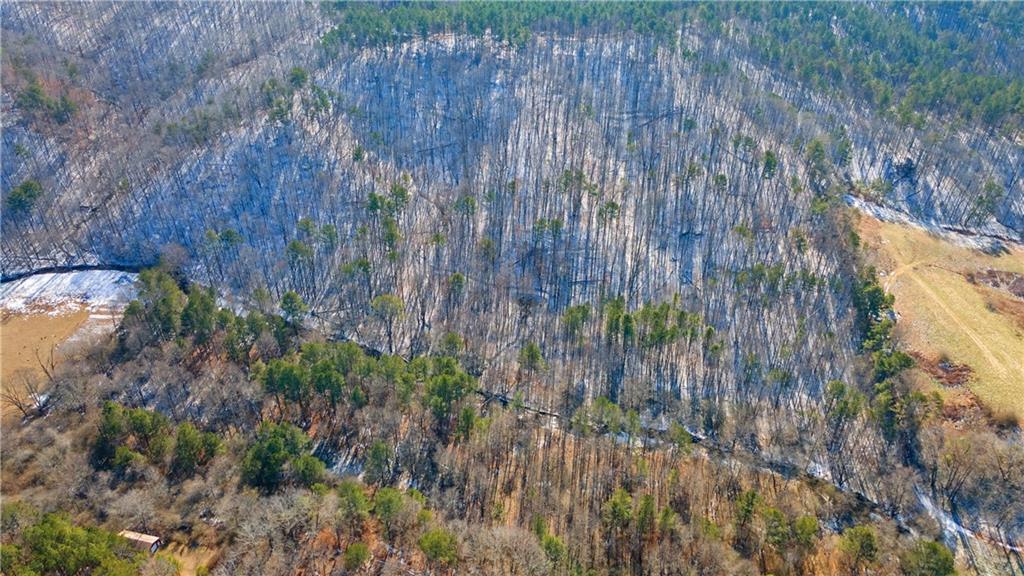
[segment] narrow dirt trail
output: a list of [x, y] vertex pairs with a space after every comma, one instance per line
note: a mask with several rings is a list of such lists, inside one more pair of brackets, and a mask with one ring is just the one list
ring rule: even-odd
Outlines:
[[[970, 339], [997, 372], [1004, 378], [1009, 376], [1010, 371], [999, 356], [986, 345], [985, 341], [958, 317], [958, 316], [947, 304], [918, 274], [912, 271], [907, 271], [906, 276], [915, 282], [923, 292], [947, 317], [955, 325]], [[1018, 376], [1024, 379], [1024, 367], [1018, 367]]]
[[973, 245], [902, 223], [880, 221], [866, 215], [859, 220], [859, 231], [880, 273], [878, 280], [886, 292], [895, 296], [895, 309], [899, 316], [901, 342], [905, 347], [930, 357], [946, 356], [971, 368], [972, 374], [967, 386], [980, 402], [996, 410], [1024, 416], [1024, 364], [1020, 360], [1024, 355], [1024, 338], [1015, 308], [1006, 305], [1007, 299], [970, 280], [970, 276], [992, 270], [1024, 275], [1024, 253], [1013, 247], [1007, 253], [991, 254], [980, 251]]
[[887, 277], [885, 282], [884, 289], [886, 292], [890, 292], [892, 282], [894, 281], [907, 272], [912, 270], [917, 266], [930, 263], [933, 259], [921, 259], [902, 264], [891, 271], [887, 273]]

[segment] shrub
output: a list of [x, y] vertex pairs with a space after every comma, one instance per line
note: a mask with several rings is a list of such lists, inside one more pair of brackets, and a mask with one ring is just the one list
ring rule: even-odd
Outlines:
[[371, 301], [371, 309], [375, 315], [388, 321], [395, 319], [400, 318], [404, 312], [404, 303], [398, 296], [391, 294], [384, 294], [376, 297]]
[[293, 459], [291, 466], [294, 475], [298, 483], [308, 487], [321, 482], [325, 474], [325, 466], [323, 462], [315, 456], [309, 455], [303, 455]]
[[15, 214], [21, 214], [29, 212], [35, 205], [36, 202], [43, 192], [41, 185], [37, 180], [30, 179], [24, 181], [12, 190], [9, 194], [6, 200], [6, 208]]
[[854, 566], [858, 566], [872, 562], [875, 560], [878, 551], [877, 540], [874, 530], [867, 526], [855, 526], [844, 531], [840, 539], [840, 549], [847, 555]]
[[633, 519], [633, 500], [631, 495], [623, 488], [617, 488], [610, 498], [606, 501], [602, 507], [602, 520], [609, 529], [614, 531], [619, 530], [625, 530]]
[[193, 284], [189, 292], [188, 300], [181, 316], [181, 323], [183, 334], [194, 336], [197, 345], [206, 343], [215, 331], [216, 323], [217, 308], [213, 289], [203, 289]]
[[382, 523], [386, 531], [390, 532], [395, 521], [399, 516], [404, 508], [404, 501], [401, 492], [395, 489], [386, 487], [380, 489], [374, 497], [373, 512]]
[[75, 525], [62, 516], [50, 514], [45, 516], [37, 523], [24, 530], [21, 547], [5, 546], [3, 553], [3, 569], [5, 574], [103, 574], [114, 576], [137, 574], [143, 557], [135, 552], [125, 540], [112, 533], [95, 528], [84, 528]]
[[458, 544], [454, 535], [448, 531], [442, 528], [434, 528], [424, 533], [418, 541], [418, 546], [430, 562], [445, 565], [450, 565], [455, 563], [458, 558]]
[[770, 507], [765, 509], [763, 514], [766, 534], [766, 542], [777, 550], [781, 550], [789, 544], [792, 535], [788, 521], [784, 514], [776, 508]]
[[370, 554], [368, 546], [364, 543], [360, 542], [356, 542], [348, 546], [343, 554], [343, 564], [346, 570], [356, 570], [364, 565], [370, 559]]
[[455, 295], [461, 294], [465, 286], [466, 278], [461, 272], [455, 272], [449, 277], [448, 282], [451, 292]]
[[817, 519], [812, 516], [799, 516], [794, 523], [793, 534], [796, 542], [800, 547], [809, 548], [813, 545], [818, 534], [819, 527]]
[[945, 576], [955, 574], [953, 553], [941, 543], [932, 541], [919, 541], [912, 549], [901, 556], [900, 561], [901, 571], [908, 576]]
[[370, 509], [370, 505], [365, 495], [362, 485], [355, 481], [351, 480], [344, 480], [338, 486], [337, 491], [339, 498], [338, 508], [340, 517], [350, 524], [360, 523], [366, 519]]
[[162, 270], [150, 269], [139, 273], [137, 284], [139, 298], [130, 305], [126, 311], [122, 325], [122, 337], [126, 336], [129, 327], [135, 325], [144, 328], [143, 332], [159, 340], [174, 337], [180, 333], [182, 324], [182, 315], [187, 303], [187, 298], [171, 275]]
[[365, 465], [365, 476], [368, 481], [372, 483], [382, 483], [386, 481], [390, 475], [392, 450], [384, 441], [376, 441], [370, 446]]
[[178, 427], [173, 460], [172, 461], [172, 472], [181, 477], [188, 477], [193, 475], [197, 469], [209, 463], [222, 447], [220, 439], [212, 432], [200, 432], [190, 423], [186, 422]]
[[743, 526], [749, 523], [753, 518], [757, 506], [760, 502], [760, 497], [757, 492], [753, 490], [749, 490], [740, 494], [737, 498], [736, 503], [736, 522], [738, 526]]
[[462, 337], [458, 333], [452, 332], [448, 332], [443, 336], [441, 344], [441, 352], [445, 355], [454, 357], [461, 352], [465, 344]]
[[281, 305], [281, 309], [288, 322], [294, 325], [298, 324], [309, 310], [307, 305], [295, 291], [288, 291], [282, 296]]
[[170, 447], [170, 435], [172, 427], [168, 419], [160, 413], [141, 409], [126, 408], [117, 403], [108, 401], [103, 407], [99, 428], [99, 432], [92, 451], [93, 464], [100, 469], [114, 468], [123, 470], [144, 459], [155, 465], [161, 465]]
[[46, 114], [53, 120], [59, 124], [63, 124], [69, 121], [77, 110], [77, 104], [65, 94], [58, 98], [53, 98], [46, 94], [42, 86], [37, 79], [33, 79], [23, 91], [18, 95], [17, 104], [33, 115]]
[[434, 360], [431, 367], [431, 373], [425, 385], [424, 405], [429, 407], [443, 428], [453, 415], [453, 408], [469, 393], [473, 391], [475, 384], [472, 377], [464, 371], [455, 359], [448, 357], [441, 357]]
[[304, 68], [298, 67], [293, 67], [289, 74], [289, 83], [295, 88], [300, 88], [304, 86], [308, 80], [308, 73]]
[[551, 534], [545, 534], [541, 539], [541, 546], [549, 560], [553, 564], [557, 564], [566, 556], [566, 547], [562, 540]]
[[566, 331], [569, 336], [578, 336], [589, 319], [591, 314], [591, 308], [589, 304], [582, 304], [576, 306], [568, 307], [562, 317], [562, 321]]
[[273, 491], [284, 479], [284, 466], [291, 462], [297, 480], [301, 482], [311, 480], [310, 485], [318, 481], [323, 472], [322, 463], [318, 466], [308, 460], [309, 440], [301, 430], [290, 424], [275, 424], [264, 422], [259, 428], [256, 441], [248, 448], [242, 463], [242, 477], [244, 482], [265, 491]]
[[692, 436], [683, 426], [673, 422], [670, 427], [670, 436], [673, 444], [684, 454], [688, 454], [692, 448], [693, 440]]
[[545, 366], [545, 362], [540, 348], [536, 342], [530, 341], [520, 350], [519, 357], [520, 366], [525, 370], [532, 372], [543, 370]]

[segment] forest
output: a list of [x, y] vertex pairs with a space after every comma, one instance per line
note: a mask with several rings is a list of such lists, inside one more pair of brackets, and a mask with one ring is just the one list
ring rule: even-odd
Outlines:
[[[2, 270], [5, 287], [43, 273], [99, 268], [133, 273], [132, 301], [107, 312], [103, 331], [56, 362], [53, 349], [33, 357], [34, 375], [4, 375], [2, 574], [1024, 574], [1024, 457], [1018, 412], [974, 393], [951, 344], [933, 356], [909, 336], [921, 324], [892, 288], [903, 268], [886, 266], [872, 217], [951, 239], [1007, 267], [970, 273], [990, 312], [1018, 327], [1024, 303], [1013, 288], [1024, 242], [1024, 11], [1015, 4], [557, 2], [6, 3], [2, 5]], [[166, 546], [155, 554], [142, 553], [116, 534], [124, 529], [160, 535]]]
[[[370, 46], [396, 43], [443, 32], [478, 36], [489, 35], [515, 46], [523, 46], [533, 34], [556, 33], [612, 34], [627, 31], [672, 42], [677, 28], [694, 20], [714, 30], [730, 25], [750, 26], [755, 38], [750, 42], [762, 61], [823, 91], [834, 91], [863, 99], [904, 124], [923, 121], [921, 110], [975, 121], [993, 128], [1004, 128], [1008, 134], [1020, 130], [1024, 104], [1024, 86], [1019, 79], [1020, 69], [1004, 69], [986, 55], [987, 45], [976, 40], [977, 29], [960, 27], [960, 22], [994, 22], [1006, 41], [1024, 31], [1011, 6], [995, 4], [952, 4], [915, 14], [915, 18], [892, 17], [899, 7], [870, 8], [854, 3], [822, 3], [809, 11], [791, 3], [751, 3], [593, 2], [570, 4], [547, 2], [500, 2], [472, 1], [456, 3], [402, 2], [387, 5], [341, 1], [326, 8], [339, 22], [321, 41], [331, 51], [337, 43]], [[834, 23], [838, 21], [845, 34], [835, 34]]]
[[[173, 558], [141, 555], [101, 529], [74, 525], [66, 515], [131, 517], [142, 512], [147, 529], [184, 531], [204, 546], [224, 548], [216, 573], [265, 573], [269, 569], [359, 572], [372, 566], [391, 574], [412, 568], [435, 572], [524, 573], [687, 573], [789, 572], [896, 567], [904, 574], [952, 574], [954, 557], [944, 546], [880, 516], [912, 504], [895, 489], [889, 502], [867, 505], [860, 495], [828, 489], [810, 476], [772, 467], [676, 424], [662, 430], [603, 396], [569, 414], [554, 414], [509, 397], [486, 392], [464, 366], [466, 343], [451, 333], [428, 354], [409, 359], [365, 349], [352, 342], [326, 342], [303, 328], [304, 303], [286, 295], [285, 317], [253, 311], [243, 316], [216, 306], [213, 292], [194, 285], [186, 295], [166, 270], [156, 268], [140, 275], [139, 296], [126, 310], [114, 342], [53, 376], [50, 401], [30, 411], [5, 457], [5, 486], [22, 486], [33, 498], [4, 505], [5, 573], [173, 574]], [[1023, 461], [1017, 447], [979, 436], [969, 454], [945, 448], [961, 458], [992, 458], [1002, 477], [958, 468], [968, 463], [943, 459], [934, 479], [947, 498], [973, 501], [989, 482], [1018, 482]], [[829, 384], [827, 410], [834, 439], [865, 409], [882, 423], [897, 409], [879, 392], [868, 407], [860, 393], [837, 381]], [[902, 364], [878, 354], [888, 348], [885, 321], [877, 321], [888, 302], [870, 276], [857, 294], [879, 380]], [[533, 347], [519, 352], [523, 372], [543, 370], [544, 360]], [[626, 330], [628, 314], [607, 319]]]

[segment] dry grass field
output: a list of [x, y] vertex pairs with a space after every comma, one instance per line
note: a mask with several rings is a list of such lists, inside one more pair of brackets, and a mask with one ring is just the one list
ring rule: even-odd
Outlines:
[[1024, 282], [1024, 251], [1018, 247], [998, 256], [986, 254], [957, 244], [916, 227], [884, 222], [863, 214], [859, 220], [859, 230], [866, 247], [872, 252], [883, 284], [895, 297], [895, 310], [899, 316], [898, 335], [903, 345], [929, 366], [931, 375], [936, 376], [936, 367], [950, 373], [951, 379], [934, 378], [937, 385], [941, 380], [946, 387], [964, 379], [968, 388], [997, 419], [1024, 419], [1024, 302], [1018, 289]]
[[[24, 378], [44, 378], [45, 374], [39, 361], [49, 364], [53, 352], [53, 360], [58, 363], [61, 357], [59, 346], [74, 334], [89, 319], [89, 312], [84, 308], [80, 310], [58, 315], [51, 315], [45, 312], [26, 314], [15, 314], [5, 313], [0, 323], [0, 387], [6, 390], [12, 387], [24, 387]], [[6, 403], [2, 403], [2, 413], [4, 418], [17, 411]]]

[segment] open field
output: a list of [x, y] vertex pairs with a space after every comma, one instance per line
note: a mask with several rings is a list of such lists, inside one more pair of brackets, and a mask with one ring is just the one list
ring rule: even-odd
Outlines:
[[[59, 362], [61, 355], [59, 347], [82, 327], [89, 318], [89, 312], [85, 308], [75, 311], [71, 311], [57, 315], [51, 315], [46, 313], [12, 314], [5, 313], [0, 323], [0, 387], [7, 390], [13, 387], [23, 391], [26, 378], [45, 379], [43, 365], [49, 365], [52, 351], [54, 361]], [[17, 411], [7, 403], [3, 403], [2, 412], [4, 418]]]
[[89, 312], [85, 309], [58, 315], [40, 314], [5, 314], [0, 323], [0, 377], [6, 385], [17, 372], [28, 371], [40, 376], [44, 375], [38, 359], [48, 363], [51, 350], [56, 348], [78, 330], [89, 317]]
[[931, 359], [960, 373], [970, 371], [966, 386], [996, 415], [1024, 417], [1024, 302], [1014, 291], [1024, 273], [1024, 251], [1018, 247], [996, 256], [961, 246], [916, 227], [880, 221], [863, 214], [858, 223], [865, 246], [874, 253], [881, 280], [887, 291], [895, 295], [895, 310], [899, 316], [898, 335], [904, 346], [921, 357]]
[[[46, 378], [45, 370], [55, 367], [65, 360], [75, 356], [104, 339], [110, 338], [116, 327], [120, 313], [120, 309], [99, 309], [82, 304], [76, 308], [65, 305], [54, 310], [34, 308], [23, 312], [2, 309], [0, 323], [0, 389], [5, 391], [13, 389], [23, 395], [27, 381], [34, 381], [44, 385]], [[6, 401], [0, 401], [0, 413], [5, 420], [19, 412]]]
[[[82, 346], [113, 333], [121, 310], [134, 295], [135, 274], [109, 270], [87, 270], [62, 273], [46, 273], [33, 275], [0, 285], [0, 388], [23, 391], [27, 379], [45, 379], [43, 365], [55, 364], [81, 350]], [[15, 409], [3, 402], [2, 413], [5, 418]]]

